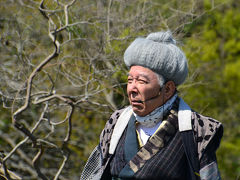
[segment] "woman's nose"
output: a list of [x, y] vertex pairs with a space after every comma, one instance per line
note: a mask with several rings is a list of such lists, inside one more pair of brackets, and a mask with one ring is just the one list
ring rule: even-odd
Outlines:
[[132, 81], [128, 83], [127, 87], [129, 90], [133, 90], [133, 91], [137, 89], [137, 86], [136, 81], [134, 78]]
[[128, 84], [127, 88], [128, 92], [128, 94], [134, 97], [138, 94], [138, 90], [137, 86], [136, 81], [132, 81], [132, 82]]

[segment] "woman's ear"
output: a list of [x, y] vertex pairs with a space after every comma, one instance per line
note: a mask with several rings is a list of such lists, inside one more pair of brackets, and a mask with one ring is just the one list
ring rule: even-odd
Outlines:
[[164, 88], [163, 88], [166, 100], [170, 99], [174, 94], [176, 90], [176, 87], [174, 82], [173, 81], [169, 81], [165, 83]]

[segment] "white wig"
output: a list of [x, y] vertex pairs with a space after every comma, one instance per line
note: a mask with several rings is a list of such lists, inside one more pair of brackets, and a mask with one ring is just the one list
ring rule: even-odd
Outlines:
[[129, 68], [134, 65], [139, 65], [148, 68], [164, 77], [165, 81], [174, 81], [175, 85], [179, 85], [183, 83], [187, 77], [188, 71], [188, 67], [187, 60], [184, 54], [180, 49], [180, 48], [176, 46], [176, 41], [174, 40], [170, 31], [165, 32], [158, 32], [149, 34], [146, 38], [138, 38], [134, 40], [126, 50], [124, 54], [124, 62]]

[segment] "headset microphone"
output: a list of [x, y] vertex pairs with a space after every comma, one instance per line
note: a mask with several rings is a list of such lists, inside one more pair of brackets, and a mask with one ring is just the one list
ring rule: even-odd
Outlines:
[[164, 86], [161, 88], [160, 89], [160, 90], [158, 94], [157, 95], [145, 100], [138, 100], [137, 102], [141, 103], [149, 101], [155, 99], [159, 97]]
[[155, 99], [159, 97], [161, 93], [159, 92], [157, 95], [143, 101], [139, 100], [142, 102], [145, 102]]

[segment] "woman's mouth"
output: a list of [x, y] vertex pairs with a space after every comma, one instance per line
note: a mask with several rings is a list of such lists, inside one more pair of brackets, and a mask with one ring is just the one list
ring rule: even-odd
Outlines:
[[143, 101], [141, 100], [131, 100], [131, 104], [134, 105], [144, 104], [143, 103]]

